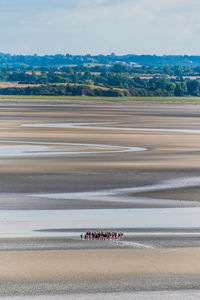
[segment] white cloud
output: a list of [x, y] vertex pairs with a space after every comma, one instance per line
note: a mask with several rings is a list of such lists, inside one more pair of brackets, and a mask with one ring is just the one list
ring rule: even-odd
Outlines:
[[[5, 51], [30, 52], [51, 53], [49, 52], [93, 53], [110, 52], [114, 51], [117, 53], [156, 53], [160, 54], [169, 53], [194, 53], [199, 54], [200, 43], [199, 38], [200, 25], [198, 13], [200, 8], [200, 0], [194, 0], [115, 0], [39, 0], [7, 0], [4, 2], [10, 4], [6, 10], [0, 12], [0, 33], [3, 38], [2, 48], [0, 51]], [[12, 3], [18, 2], [18, 6], [15, 10], [10, 8]], [[23, 5], [25, 2], [30, 4], [26, 10]], [[32, 5], [37, 2], [37, 6]]]

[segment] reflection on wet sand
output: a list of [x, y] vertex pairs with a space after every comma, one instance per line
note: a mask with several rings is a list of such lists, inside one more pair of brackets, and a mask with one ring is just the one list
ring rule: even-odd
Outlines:
[[[139, 198], [128, 196], [131, 194], [137, 194], [146, 192], [157, 191], [169, 190], [181, 188], [192, 187], [200, 187], [200, 177], [196, 177], [192, 178], [178, 178], [174, 180], [169, 180], [161, 182], [162, 183], [147, 186], [133, 187], [117, 189], [106, 190], [100, 191], [87, 192], [73, 193], [62, 193], [40, 194], [32, 194], [31, 196], [48, 198], [52, 199], [77, 200], [105, 201], [114, 202], [126, 202], [130, 203], [139, 202], [147, 203], [150, 202], [155, 204], [166, 205], [177, 205], [176, 201], [177, 202], [181, 202], [175, 200], [157, 199]], [[191, 201], [183, 201], [180, 203], [187, 205], [193, 206], [199, 205], [199, 203], [194, 201], [191, 204]]]
[[105, 209], [95, 210], [72, 210], [28, 211], [0, 211], [1, 228], [0, 229], [0, 236], [5, 238], [10, 237], [21, 237], [58, 236], [65, 236], [66, 232], [64, 231], [56, 231], [55, 229], [63, 228], [68, 230], [85, 228], [90, 229], [96, 228], [101, 229], [108, 228], [112, 229], [139, 228], [167, 228], [178, 228], [182, 229], [187, 228], [200, 228], [200, 207], [194, 208], [176, 208], [154, 209], [117, 209], [109, 210]]
[[[63, 155], [69, 155], [100, 154], [119, 153], [128, 152], [146, 151], [147, 149], [140, 147], [132, 147], [107, 145], [91, 144], [69, 143], [59, 143], [51, 142], [53, 143], [45, 142], [35, 142], [13, 141], [0, 141], [0, 145], [3, 144], [11, 144], [4, 146], [0, 146], [0, 157], [12, 157], [25, 156], [23, 157], [30, 156]], [[86, 150], [78, 151], [55, 151], [51, 150], [50, 146], [53, 147], [58, 146], [62, 147], [67, 146], [74, 146], [92, 148], [100, 148], [100, 150], [94, 151], [96, 150], [90, 151]], [[102, 151], [101, 148], [107, 149]], [[43, 146], [47, 144], [49, 146]], [[12, 145], [17, 144], [19, 145]]]
[[[75, 129], [83, 129], [110, 130], [129, 131], [136, 131], [163, 132], [182, 133], [200, 134], [200, 129], [176, 129], [166, 128], [168, 129], [162, 128], [142, 128], [122, 127], [104, 126], [104, 125], [113, 124], [111, 123], [43, 123], [39, 124], [22, 124], [23, 127], [47, 128], [56, 128]], [[97, 125], [101, 125], [103, 126], [95, 126]]]

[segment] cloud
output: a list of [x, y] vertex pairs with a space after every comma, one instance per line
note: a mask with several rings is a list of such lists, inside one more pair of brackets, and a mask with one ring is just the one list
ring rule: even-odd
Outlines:
[[169, 0], [165, 1], [161, 0], [62, 0], [0, 0], [0, 32], [2, 39], [1, 47], [0, 51], [12, 52], [49, 53], [106, 53], [110, 52], [123, 53], [156, 53], [160, 54], [169, 53], [198, 53], [200, 44], [199, 39], [200, 26], [198, 13], [200, 8], [200, 0]]

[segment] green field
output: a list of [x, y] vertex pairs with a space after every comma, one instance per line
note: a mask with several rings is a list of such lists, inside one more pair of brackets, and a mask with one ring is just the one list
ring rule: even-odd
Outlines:
[[171, 102], [200, 102], [200, 97], [99, 97], [79, 96], [30, 96], [22, 95], [24, 96], [18, 95], [0, 95], [0, 100], [51, 100], [80, 100], [85, 100], [106, 101], [150, 101]]

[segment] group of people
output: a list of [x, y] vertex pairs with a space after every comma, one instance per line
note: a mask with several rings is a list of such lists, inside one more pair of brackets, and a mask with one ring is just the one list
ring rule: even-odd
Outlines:
[[123, 233], [121, 232], [107, 232], [103, 231], [99, 232], [94, 232], [88, 231], [84, 234], [81, 234], [80, 236], [81, 240], [111, 240], [122, 239], [123, 237]]

